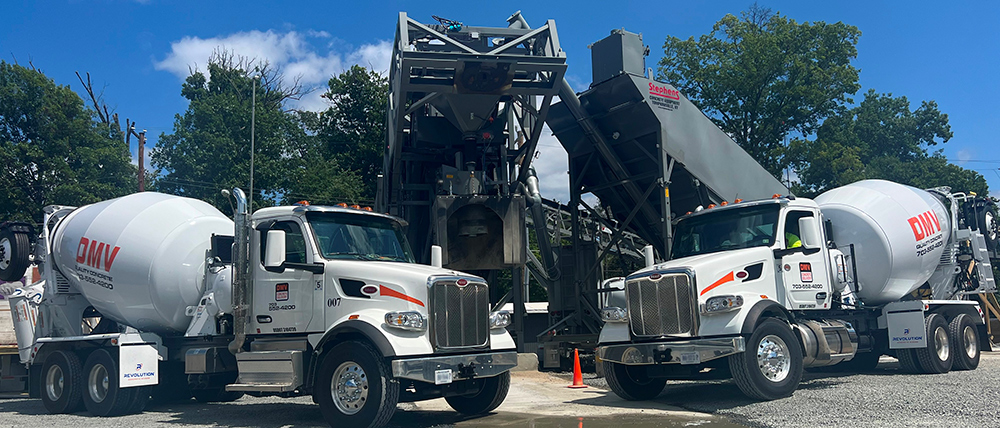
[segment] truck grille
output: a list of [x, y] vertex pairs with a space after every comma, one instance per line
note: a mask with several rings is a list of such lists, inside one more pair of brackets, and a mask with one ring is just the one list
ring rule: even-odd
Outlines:
[[488, 344], [489, 328], [489, 291], [485, 283], [466, 279], [468, 285], [462, 286], [457, 285], [460, 278], [448, 278], [435, 281], [431, 286], [429, 302], [430, 306], [429, 314], [432, 340], [435, 348], [440, 350], [480, 347]]
[[661, 274], [660, 279], [654, 280], [647, 276], [626, 280], [626, 290], [629, 321], [632, 332], [635, 336], [651, 337], [669, 335], [694, 335], [696, 331], [696, 295], [691, 278], [685, 273]]

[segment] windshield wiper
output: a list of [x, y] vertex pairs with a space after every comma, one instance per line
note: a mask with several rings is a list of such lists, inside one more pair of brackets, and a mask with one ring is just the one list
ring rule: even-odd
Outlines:
[[355, 257], [360, 260], [369, 261], [373, 261], [377, 259], [369, 255], [360, 253], [352, 252], [336, 252], [332, 253], [328, 253], [328, 256], [351, 256]]

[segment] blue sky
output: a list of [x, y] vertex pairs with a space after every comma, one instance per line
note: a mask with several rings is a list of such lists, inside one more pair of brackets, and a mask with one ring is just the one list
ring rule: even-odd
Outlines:
[[[180, 85], [190, 66], [204, 66], [206, 57], [220, 44], [245, 55], [263, 57], [285, 68], [286, 74], [300, 76], [307, 86], [322, 86], [331, 75], [354, 63], [386, 69], [399, 10], [422, 22], [431, 22], [431, 14], [479, 26], [504, 26], [506, 17], [519, 9], [533, 27], [554, 18], [569, 66], [567, 78], [578, 92], [590, 83], [590, 54], [587, 46], [617, 28], [642, 33], [652, 52], [646, 67], [656, 67], [664, 38], [671, 35], [683, 38], [704, 34], [726, 13], [738, 14], [753, 2], [749, 0], [725, 1], [509, 2], [412, 2], [394, 1], [362, 2], [333, 1], [292, 3], [249, 1], [97, 1], [5, 2], [0, 19], [0, 59], [33, 64], [58, 83], [81, 89], [74, 72], [90, 72], [97, 88], [103, 88], [105, 101], [123, 117], [131, 118], [149, 132], [149, 143], [154, 145], [160, 133], [171, 131], [174, 115], [184, 111], [187, 103], [180, 95]], [[962, 166], [979, 170], [987, 179], [994, 195], [1000, 197], [1000, 145], [998, 140], [1000, 77], [1000, 2], [860, 1], [814, 2], [792, 1], [759, 1], [763, 5], [798, 21], [846, 22], [862, 30], [855, 66], [861, 70], [859, 97], [869, 89], [907, 96], [915, 108], [923, 100], [937, 100], [941, 110], [949, 115], [954, 138], [944, 146], [946, 156]], [[541, 142], [539, 163], [547, 194], [565, 201], [565, 155], [551, 136]], [[323, 107], [317, 93], [300, 101], [302, 109]]]

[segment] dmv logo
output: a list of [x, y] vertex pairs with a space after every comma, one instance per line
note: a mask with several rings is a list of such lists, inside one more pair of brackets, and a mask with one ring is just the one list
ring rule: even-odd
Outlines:
[[76, 255], [76, 262], [82, 264], [98, 269], [102, 269], [109, 273], [113, 264], [120, 249], [120, 247], [89, 239], [85, 237], [80, 238]]
[[908, 221], [915, 238], [918, 242], [935, 234], [941, 231], [939, 219], [933, 211], [928, 211], [917, 216], [909, 218]]

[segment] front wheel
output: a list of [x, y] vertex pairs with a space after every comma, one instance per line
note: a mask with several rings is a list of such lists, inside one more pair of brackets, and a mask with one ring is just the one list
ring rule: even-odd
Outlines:
[[949, 338], [954, 356], [954, 362], [953, 369], [958, 370], [973, 370], [978, 367], [980, 359], [979, 334], [977, 329], [973, 323], [971, 317], [965, 314], [959, 314], [953, 319], [949, 325]]
[[749, 397], [762, 400], [772, 400], [789, 396], [794, 392], [800, 382], [803, 370], [802, 350], [790, 327], [785, 322], [775, 319], [765, 319], [756, 327], [747, 344], [746, 351], [729, 357], [729, 364], [735, 382], [741, 391]]
[[334, 427], [367, 427], [371, 428], [385, 426], [394, 414], [399, 397], [399, 388], [398, 381], [391, 377], [389, 367], [371, 346], [363, 342], [349, 341], [336, 345], [327, 352], [319, 370], [315, 384], [314, 397], [319, 406], [327, 423]]
[[925, 319], [925, 328], [927, 345], [923, 348], [918, 348], [914, 350], [922, 373], [933, 374], [947, 373], [952, 367], [954, 360], [954, 355], [951, 351], [951, 346], [949, 343], [948, 324], [942, 316], [937, 314], [928, 314]]
[[468, 415], [476, 415], [488, 413], [500, 406], [508, 394], [510, 383], [510, 372], [505, 372], [497, 376], [483, 379], [483, 385], [479, 392], [474, 395], [456, 396], [447, 397], [445, 398], [449, 405], [455, 410], [460, 413]]
[[602, 361], [603, 368], [607, 382], [610, 388], [615, 394], [624, 399], [631, 401], [648, 400], [654, 398], [660, 394], [664, 388], [666, 383], [665, 379], [653, 379], [648, 376], [644, 367], [636, 366], [632, 366], [606, 361]]

